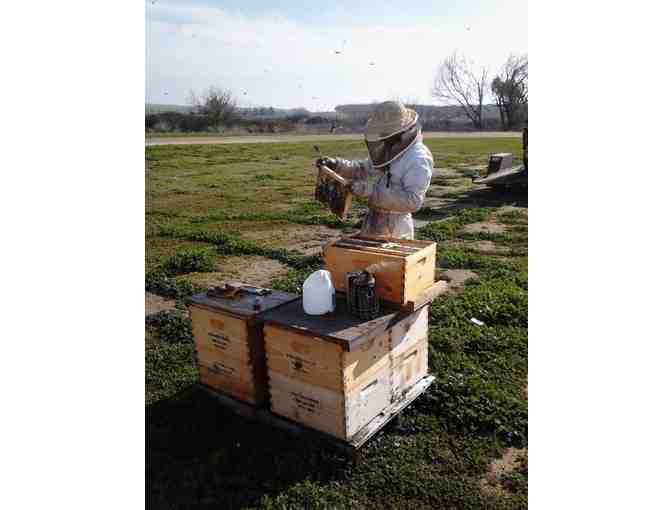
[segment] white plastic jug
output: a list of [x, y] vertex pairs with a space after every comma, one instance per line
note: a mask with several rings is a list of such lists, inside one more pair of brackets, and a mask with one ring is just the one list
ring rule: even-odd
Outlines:
[[329, 312], [333, 312], [335, 308], [335, 289], [332, 283], [330, 272], [326, 270], [318, 270], [311, 274], [303, 283], [303, 308], [305, 313], [311, 315], [321, 315]]

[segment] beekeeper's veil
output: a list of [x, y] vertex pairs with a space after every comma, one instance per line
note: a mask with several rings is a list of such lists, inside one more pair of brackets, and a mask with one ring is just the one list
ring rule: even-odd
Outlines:
[[365, 139], [372, 164], [376, 168], [384, 167], [400, 157], [418, 138], [420, 134], [420, 126], [418, 120], [418, 115], [414, 110], [407, 108], [401, 103], [397, 101], [388, 101], [378, 104], [367, 124], [365, 131]]

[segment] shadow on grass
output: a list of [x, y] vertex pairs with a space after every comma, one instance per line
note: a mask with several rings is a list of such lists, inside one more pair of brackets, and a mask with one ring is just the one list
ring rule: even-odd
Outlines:
[[146, 495], [148, 508], [207, 508], [234, 509], [256, 505], [263, 496], [271, 496], [300, 481], [308, 480], [320, 482], [344, 478], [351, 465], [344, 455], [325, 449], [325, 444], [292, 436], [276, 429], [246, 420], [232, 413], [193, 385], [172, 397], [146, 406]]
[[468, 191], [462, 194], [458, 195], [458, 201], [475, 202], [477, 206], [490, 207], [510, 206], [524, 208], [528, 208], [528, 193], [527, 188], [502, 189], [502, 190], [487, 187], [483, 188], [476, 188]]
[[452, 193], [443, 197], [440, 204], [435, 204], [430, 207], [426, 207], [413, 214], [414, 219], [419, 220], [422, 225], [429, 221], [435, 221], [444, 219], [454, 214], [455, 210], [470, 208], [498, 208], [503, 206], [507, 206], [524, 208], [528, 208], [528, 198], [527, 189], [519, 190], [500, 190], [482, 186], [462, 192]]
[[486, 187], [477, 187], [454, 195], [446, 199], [446, 205], [448, 209], [470, 207], [491, 207], [495, 208], [505, 206], [528, 208], [528, 196], [527, 189], [517, 190], [502, 190]]

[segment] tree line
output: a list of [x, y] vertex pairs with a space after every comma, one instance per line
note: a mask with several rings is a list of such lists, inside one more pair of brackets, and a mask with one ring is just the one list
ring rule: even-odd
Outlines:
[[[456, 50], [452, 55], [443, 60], [437, 71], [431, 93], [434, 98], [461, 111], [475, 130], [492, 129], [497, 122], [493, 116], [492, 108], [496, 107], [499, 114], [499, 128], [506, 130], [520, 129], [527, 124], [528, 93], [528, 55], [510, 55], [496, 75], [492, 78], [487, 68], [478, 66]], [[308, 111], [297, 110], [282, 118], [264, 119], [259, 116], [275, 114], [274, 108], [239, 109], [232, 91], [212, 86], [199, 93], [190, 92], [188, 99], [191, 109], [190, 113], [168, 112], [148, 114], [145, 118], [145, 126], [148, 130], [193, 132], [206, 131], [221, 131], [237, 125], [251, 133], [278, 132], [293, 131], [298, 124], [329, 126], [331, 132], [338, 130], [353, 132], [360, 131], [369, 115], [341, 115], [336, 126], [334, 120], [311, 115]], [[458, 127], [457, 115], [444, 113], [437, 107], [408, 104], [417, 109], [425, 130], [449, 130]]]
[[505, 130], [518, 129], [527, 124], [528, 90], [528, 55], [510, 55], [496, 76], [491, 80], [487, 67], [478, 67], [461, 53], [456, 51], [442, 62], [436, 74], [432, 91], [433, 97], [446, 104], [457, 104], [477, 130], [485, 127], [483, 114], [484, 106], [492, 100], [499, 110], [501, 128]]

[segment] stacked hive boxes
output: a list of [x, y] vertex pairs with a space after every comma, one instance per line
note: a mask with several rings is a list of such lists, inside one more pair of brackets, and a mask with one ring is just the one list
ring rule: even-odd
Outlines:
[[350, 440], [378, 415], [403, 398], [405, 393], [427, 374], [428, 338], [428, 289], [434, 285], [435, 243], [420, 241], [397, 241], [393, 243], [361, 239], [347, 238], [325, 248], [325, 263], [337, 290], [344, 290], [345, 276], [350, 271], [367, 269], [375, 274], [377, 292], [387, 303], [379, 317], [368, 322], [348, 315], [344, 296], [338, 295], [336, 313], [319, 316], [305, 315], [299, 296], [275, 291], [270, 295], [243, 294], [234, 299], [214, 298], [204, 293], [192, 297], [190, 308], [198, 357], [201, 383], [239, 400], [258, 406], [266, 406], [270, 395], [270, 408], [273, 413], [344, 440]]
[[380, 319], [359, 324], [346, 314], [342, 297], [334, 318], [318, 317], [308, 320], [302, 318], [299, 303], [289, 303], [264, 315], [264, 335], [271, 405], [272, 412], [348, 441], [368, 423], [392, 404], [402, 399], [405, 392], [427, 374], [428, 348], [428, 306], [415, 306], [423, 294], [434, 282], [436, 244], [424, 241], [401, 241], [389, 242], [363, 239], [347, 238], [327, 247], [324, 254], [326, 269], [330, 271], [336, 290], [344, 291], [346, 274], [358, 270], [369, 270], [375, 274], [377, 295], [398, 308], [410, 306], [413, 312], [405, 314], [396, 310], [382, 315]]
[[258, 319], [259, 314], [282, 304], [298, 298], [295, 294], [273, 291], [270, 295], [260, 296], [245, 293], [235, 299], [210, 298], [205, 292], [192, 297], [190, 309], [194, 339], [196, 346], [201, 383], [218, 391], [254, 405], [262, 405], [267, 402], [268, 391], [263, 339], [263, 323]]
[[271, 406], [272, 412], [344, 440], [349, 440], [368, 423], [391, 404], [401, 399], [405, 391], [427, 374], [427, 334], [428, 306], [424, 307], [397, 321], [394, 313], [382, 316], [383, 327], [362, 328], [358, 331], [347, 321], [339, 327], [293, 327], [299, 302], [286, 305], [266, 315], [264, 328]]

